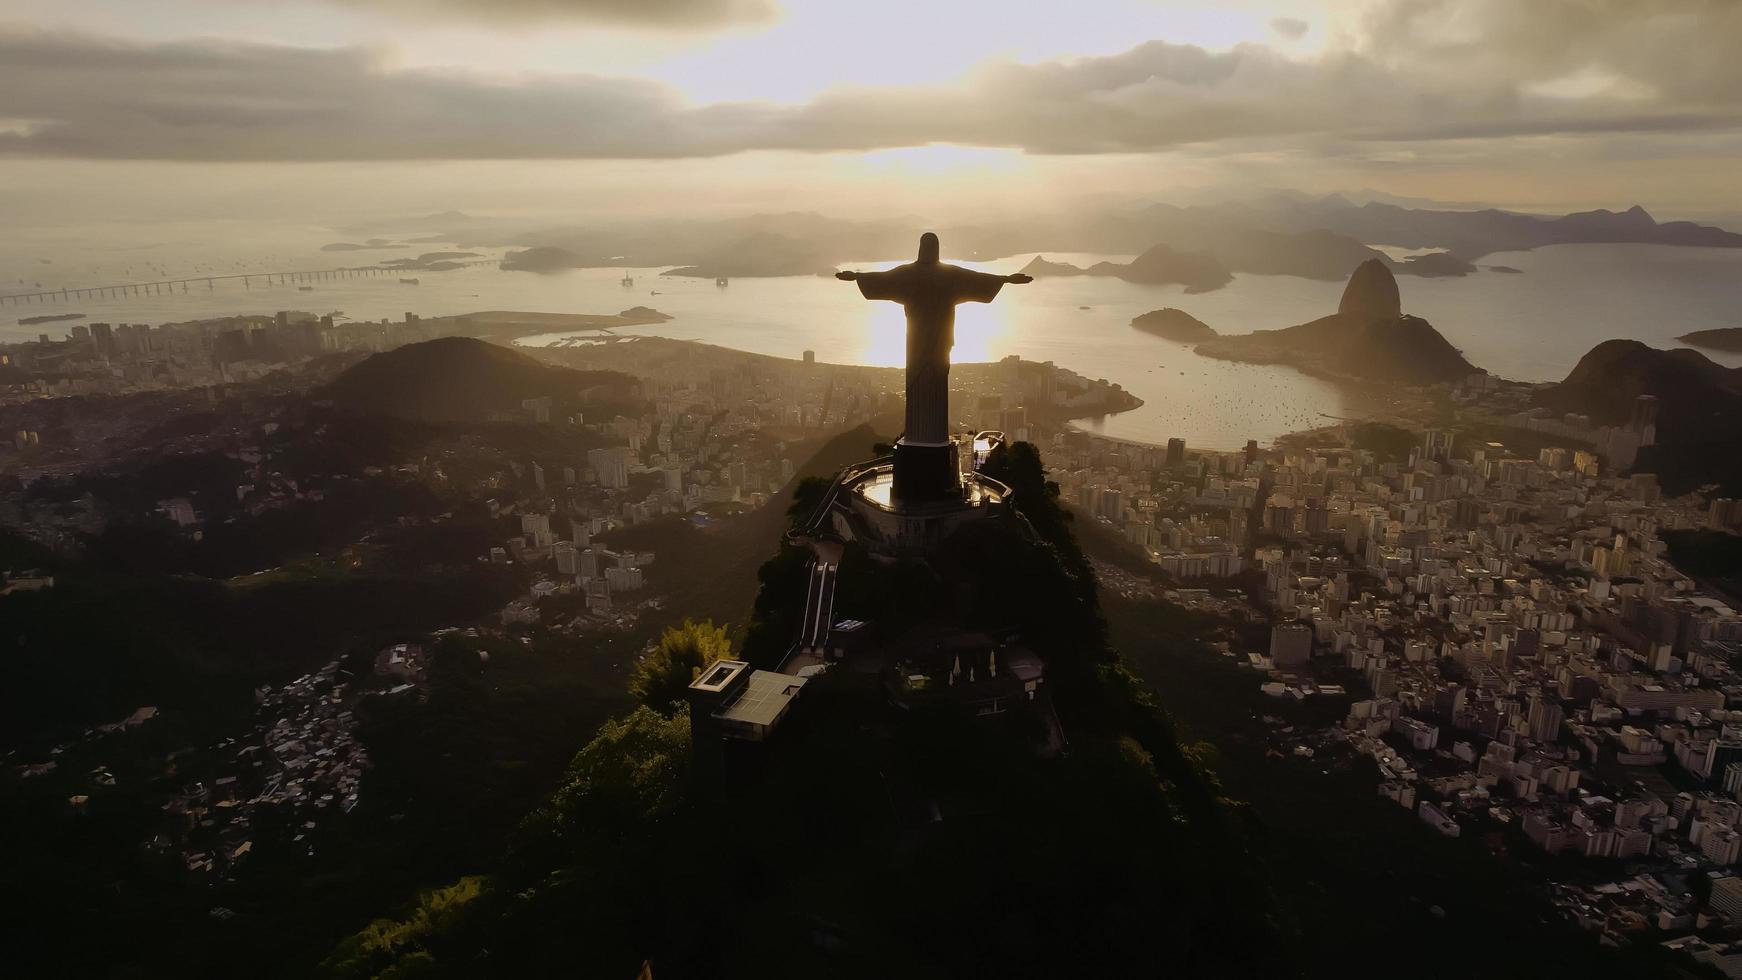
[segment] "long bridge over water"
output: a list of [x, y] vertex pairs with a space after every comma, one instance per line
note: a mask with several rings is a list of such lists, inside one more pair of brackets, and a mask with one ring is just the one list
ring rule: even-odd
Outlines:
[[[217, 282], [241, 280], [244, 286], [250, 288], [256, 283], [266, 286], [295, 284], [364, 277], [407, 276], [429, 271], [411, 267], [372, 267], [226, 274], [76, 288], [70, 287], [26, 293], [0, 294], [0, 306], [60, 302], [86, 298], [108, 298], [188, 292], [190, 286], [205, 285], [210, 291]], [[495, 258], [451, 262], [451, 267], [496, 264]]]

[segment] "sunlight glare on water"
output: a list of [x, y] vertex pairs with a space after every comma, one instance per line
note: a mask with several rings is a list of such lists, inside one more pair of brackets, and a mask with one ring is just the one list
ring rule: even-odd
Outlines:
[[[905, 356], [905, 320], [898, 304], [863, 300], [854, 285], [825, 276], [737, 279], [720, 288], [712, 280], [660, 276], [661, 269], [579, 269], [546, 275], [504, 272], [490, 265], [415, 275], [420, 285], [400, 284], [398, 275], [316, 281], [307, 292], [292, 284], [227, 284], [152, 295], [88, 298], [0, 309], [0, 341], [63, 336], [73, 322], [164, 322], [282, 310], [341, 313], [354, 321], [501, 310], [600, 314], [648, 305], [675, 317], [669, 322], [619, 331], [693, 340], [792, 359], [814, 349], [820, 362], [901, 366]], [[958, 307], [955, 362], [991, 361], [1014, 353], [1119, 384], [1146, 402], [1137, 410], [1079, 424], [1118, 437], [1157, 443], [1179, 436], [1195, 447], [1231, 448], [1362, 412], [1337, 386], [1287, 368], [1216, 361], [1129, 326], [1133, 316], [1174, 306], [1229, 334], [1290, 326], [1335, 310], [1343, 283], [1243, 274], [1222, 290], [1187, 296], [1180, 287], [1138, 285], [1107, 277], [1048, 278], [1004, 289], [993, 303]], [[1399, 278], [1405, 310], [1425, 316], [1477, 365], [1518, 380], [1557, 380], [1597, 341], [1631, 336], [1660, 347], [1678, 346], [1673, 337], [1690, 330], [1735, 324], [1742, 301], [1742, 250], [1587, 244], [1489, 256], [1480, 262], [1522, 268], [1518, 276], [1485, 272], [1459, 279]], [[12, 255], [0, 246], [8, 287], [25, 280], [77, 287], [127, 268], [188, 275], [209, 261], [195, 251], [100, 252]], [[290, 268], [322, 268], [374, 259], [318, 253], [257, 260], [293, 263]], [[993, 273], [1016, 272], [1034, 256], [1025, 254], [985, 263], [959, 263]], [[19, 326], [18, 318], [69, 311], [87, 314], [83, 320]], [[1046, 259], [1084, 266], [1117, 256], [1046, 253]], [[907, 259], [845, 263], [844, 268], [875, 271]], [[1742, 356], [1705, 352], [1720, 363], [1742, 365]], [[555, 334], [523, 339], [524, 344], [551, 343]], [[625, 271], [635, 278], [632, 289], [618, 283]]]

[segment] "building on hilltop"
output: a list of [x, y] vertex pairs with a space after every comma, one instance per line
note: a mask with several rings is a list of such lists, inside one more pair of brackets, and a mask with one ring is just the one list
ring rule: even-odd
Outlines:
[[[1011, 488], [981, 471], [1004, 442], [1003, 431], [961, 432], [950, 424], [948, 374], [954, 303], [991, 300], [1004, 282], [1027, 282], [1027, 276], [997, 277], [938, 263], [935, 235], [922, 238], [920, 261], [885, 273], [842, 273], [842, 278], [857, 280], [866, 298], [902, 301], [908, 315], [905, 430], [891, 453], [841, 469], [812, 510], [788, 533], [788, 544], [810, 551], [802, 595], [785, 597], [801, 611], [798, 630], [778, 672], [753, 670], [743, 661], [724, 661], [708, 669], [690, 685], [691, 722], [699, 767], [719, 772], [739, 745], [766, 740], [808, 680], [836, 669], [898, 711], [925, 706], [986, 717], [1018, 710], [1034, 710], [1048, 735], [1040, 751], [1056, 752], [1064, 742], [1044, 684], [1045, 663], [1010, 631], [969, 630], [946, 614], [874, 639], [877, 624], [843, 617], [835, 602], [845, 553], [859, 550], [879, 567], [907, 571], [910, 562], [935, 571], [945, 542], [966, 528], [996, 528], [1034, 544], [1032, 528], [1015, 513]], [[1026, 418], [1000, 407], [997, 415], [1026, 425]]]

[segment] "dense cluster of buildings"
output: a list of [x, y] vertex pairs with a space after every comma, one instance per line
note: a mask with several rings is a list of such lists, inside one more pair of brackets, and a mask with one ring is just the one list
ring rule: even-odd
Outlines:
[[[639, 606], [624, 607], [624, 600], [641, 592], [646, 584], [645, 569], [655, 562], [655, 552], [614, 549], [592, 543], [592, 537], [617, 526], [611, 518], [569, 516], [570, 537], [558, 540], [552, 527], [552, 512], [531, 510], [519, 514], [522, 533], [491, 549], [488, 557], [492, 563], [516, 562], [538, 570], [527, 594], [510, 602], [501, 612], [503, 626], [530, 626], [542, 622], [541, 600], [557, 597], [574, 597], [577, 615], [568, 622], [574, 628], [611, 625], [626, 626], [633, 622]], [[504, 513], [502, 506], [491, 500], [493, 513]]]
[[[336, 661], [278, 687], [263, 687], [256, 691], [260, 720], [251, 737], [227, 739], [211, 747], [202, 768], [211, 775], [184, 783], [162, 806], [167, 823], [146, 845], [150, 851], [172, 856], [190, 873], [227, 875], [255, 849], [257, 835], [267, 828], [288, 828], [289, 841], [271, 839], [272, 845], [287, 844], [312, 855], [322, 822], [358, 806], [363, 776], [370, 766], [368, 753], [356, 736], [355, 704], [362, 686]], [[401, 645], [382, 651], [375, 664], [391, 696], [414, 690], [421, 679], [421, 650]]]
[[402, 321], [335, 322], [335, 316], [296, 311], [280, 311], [272, 315], [242, 315], [156, 325], [100, 322], [74, 325], [62, 339], [54, 340], [44, 333], [35, 341], [0, 345], [0, 367], [12, 367], [30, 378], [0, 385], [0, 405], [45, 396], [109, 394], [228, 383], [256, 378], [283, 364], [338, 351], [379, 351], [439, 336], [438, 330], [414, 313], [406, 313]]
[[1529, 458], [1490, 443], [1463, 445], [1451, 430], [1425, 430], [1402, 458], [1356, 449], [1349, 428], [1327, 448], [1188, 453], [1177, 439], [1166, 448], [1124, 444], [1071, 432], [1057, 435], [1049, 459], [1063, 497], [1079, 515], [1116, 532], [1177, 584], [1167, 597], [1216, 613], [1246, 594], [1238, 621], [1269, 620], [1268, 641], [1244, 652], [1242, 662], [1267, 674], [1263, 692], [1282, 699], [1352, 696], [1342, 723], [1324, 728], [1274, 723], [1281, 755], [1369, 757], [1379, 772], [1378, 794], [1412, 811], [1427, 829], [1450, 836], [1500, 831], [1524, 847], [1602, 862], [1617, 873], [1552, 883], [1554, 901], [1570, 919], [1615, 940], [1703, 935], [1690, 954], [1742, 976], [1742, 945], [1733, 950], [1706, 927], [1742, 922], [1742, 621], [1735, 607], [1674, 566], [1660, 532], [1742, 525], [1742, 507], [1728, 499], [1665, 498], [1652, 474], [1618, 475], [1655, 436], [1655, 403], [1642, 398], [1627, 425], [1607, 427], [1503, 402], [1519, 392], [1499, 389], [1464, 396], [1532, 434], [1582, 440], [1589, 448], [1545, 447]]
[[1197, 486], [1232, 483], [1247, 491], [1264, 604], [1274, 619], [1268, 649], [1248, 659], [1271, 675], [1266, 693], [1297, 698], [1366, 687], [1338, 727], [1292, 730], [1285, 741], [1304, 756], [1339, 749], [1370, 757], [1379, 769], [1379, 794], [1410, 809], [1439, 834], [1502, 830], [1547, 853], [1626, 862], [1618, 883], [1556, 885], [1556, 901], [1573, 920], [1616, 937], [1692, 930], [1707, 923], [1718, 898], [1703, 906], [1688, 886], [1692, 875], [1729, 879], [1742, 854], [1742, 615], [1672, 564], [1660, 531], [1704, 527], [1712, 509], [1696, 498], [1665, 499], [1651, 474], [1621, 477], [1590, 451], [1547, 448], [1526, 459], [1484, 443], [1454, 454], [1451, 433], [1428, 431], [1407, 459], [1388, 461], [1352, 448], [1298, 450], [1229, 465], [1229, 456], [1200, 457]]
[[[1183, 440], [1173, 439], [1166, 448], [1106, 441], [1070, 430], [1056, 435], [1048, 460], [1063, 497], [1078, 514], [1107, 523], [1175, 580], [1236, 577], [1249, 567], [1244, 544], [1252, 526], [1254, 505], [1267, 490], [1268, 469], [1253, 443], [1243, 452], [1187, 454]], [[1293, 519], [1294, 500], [1279, 493], [1261, 519], [1273, 525]]]

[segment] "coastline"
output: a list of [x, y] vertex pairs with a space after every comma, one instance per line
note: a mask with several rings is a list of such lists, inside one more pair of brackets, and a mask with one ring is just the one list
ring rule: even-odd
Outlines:
[[672, 316], [650, 308], [637, 306], [615, 314], [551, 313], [544, 312], [495, 310], [426, 318], [422, 322], [454, 334], [460, 334], [510, 344], [525, 337], [568, 331], [597, 330], [662, 323], [672, 320]]
[[[1274, 445], [1345, 424], [1368, 421], [1416, 424], [1431, 405], [1424, 387], [1386, 383], [1316, 368], [1309, 363], [1300, 363], [1283, 356], [1267, 359], [1239, 357], [1226, 353], [1207, 352], [1199, 345], [1176, 340], [1200, 355], [1219, 361], [1287, 368], [1308, 377], [1327, 382], [1335, 387], [1343, 401], [1343, 416], [1320, 412], [1327, 424], [1277, 434], [1269, 441]], [[1110, 444], [1155, 449], [1165, 448], [1165, 442], [1104, 434], [1078, 424], [1082, 419], [1106, 416], [1078, 415], [1067, 421], [1068, 427]], [[1198, 444], [1187, 448], [1216, 452], [1233, 452], [1244, 448], [1243, 444], [1230, 446]]]

